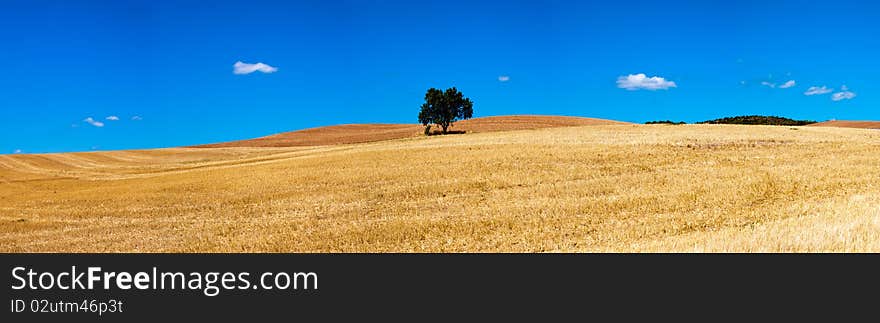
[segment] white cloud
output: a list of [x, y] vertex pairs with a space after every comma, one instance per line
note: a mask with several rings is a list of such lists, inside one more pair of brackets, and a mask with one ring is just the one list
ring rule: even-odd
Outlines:
[[275, 73], [278, 69], [269, 65], [259, 62], [255, 64], [251, 64], [238, 61], [232, 66], [234, 67], [233, 72], [235, 74], [249, 74], [258, 71], [264, 73]]
[[139, 121], [142, 120], [142, 117], [138, 116], [135, 116], [131, 117], [131, 120], [135, 121]]
[[510, 77], [507, 75], [502, 75], [498, 77], [498, 81], [502, 82], [506, 82], [510, 80]]
[[665, 90], [677, 87], [676, 83], [672, 81], [668, 81], [664, 78], [659, 76], [649, 77], [642, 73], [638, 74], [633, 74], [618, 77], [617, 82], [617, 87], [633, 91], [642, 89], [655, 91], [660, 89]]
[[784, 89], [793, 87], [797, 84], [796, 83], [794, 80], [790, 80], [780, 85], [779, 84], [779, 88]]
[[784, 89], [793, 87], [796, 85], [796, 81], [792, 80], [790, 80], [786, 82], [777, 86], [777, 85], [778, 84], [767, 81], [763, 81], [759, 84], [772, 88], [777, 88]]
[[21, 154], [22, 152], [22, 150], [21, 149], [17, 149], [12, 153], [17, 154]]
[[842, 85], [844, 86], [841, 86], [841, 90], [844, 91], [848, 91], [849, 89], [846, 85]]
[[849, 91], [845, 91], [841, 92], [835, 93], [832, 96], [832, 100], [835, 101], [839, 101], [852, 99], [856, 97], [856, 93]]
[[825, 94], [833, 92], [833, 89], [829, 88], [825, 86], [818, 87], [816, 86], [812, 86], [803, 94], [807, 96], [818, 95], [820, 95]]
[[106, 117], [106, 120], [115, 121], [121, 120], [118, 118], [120, 117], [118, 117], [114, 115], [115, 116], [110, 116]]
[[104, 125], [104, 123], [99, 121], [94, 120], [92, 117], [89, 117], [83, 120], [83, 121], [92, 125], [96, 127], [103, 127]]

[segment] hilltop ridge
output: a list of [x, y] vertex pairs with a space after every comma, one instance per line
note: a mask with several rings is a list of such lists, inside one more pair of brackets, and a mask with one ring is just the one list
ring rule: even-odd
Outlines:
[[[315, 146], [360, 143], [414, 137], [424, 135], [424, 127], [419, 124], [344, 124], [306, 129], [282, 133], [251, 139], [191, 146], [195, 148], [246, 147], [282, 147]], [[494, 116], [475, 118], [456, 122], [449, 130], [468, 132], [487, 132], [534, 129], [558, 127], [602, 125], [617, 125], [630, 124], [625, 122], [602, 119], [578, 117], [534, 115], [512, 115], [508, 116]]]

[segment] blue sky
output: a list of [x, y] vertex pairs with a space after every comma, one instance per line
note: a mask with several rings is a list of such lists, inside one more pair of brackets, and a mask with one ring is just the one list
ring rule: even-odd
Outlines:
[[[664, 119], [692, 122], [742, 114], [770, 114], [802, 119], [880, 119], [877, 54], [880, 50], [879, 3], [872, 1], [509, 1], [28, 1], [11, 0], [0, 13], [0, 58], [4, 63], [0, 86], [0, 117], [7, 122], [0, 129], [0, 153], [29, 153], [167, 147], [250, 138], [279, 132], [340, 123], [415, 123], [425, 90], [456, 86], [475, 102], [475, 116], [518, 114], [549, 114], [595, 117], [637, 122]], [[834, 89], [819, 94], [805, 95], [812, 86]], [[248, 74], [234, 74], [235, 62], [265, 66], [240, 65]]]

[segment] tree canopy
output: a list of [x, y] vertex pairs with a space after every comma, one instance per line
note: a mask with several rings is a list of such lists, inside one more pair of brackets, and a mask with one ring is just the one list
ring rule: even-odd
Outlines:
[[699, 122], [701, 124], [734, 124], [757, 125], [770, 125], [793, 126], [801, 126], [809, 124], [816, 123], [816, 121], [810, 120], [796, 120], [788, 118], [775, 116], [747, 115], [749, 116], [743, 116], [729, 117]]
[[473, 103], [469, 98], [465, 98], [455, 87], [445, 89], [445, 92], [435, 88], [430, 88], [425, 95], [425, 102], [422, 106], [418, 117], [420, 123], [426, 126], [433, 124], [440, 126], [443, 134], [447, 133], [448, 129], [455, 121], [467, 119], [473, 117]]

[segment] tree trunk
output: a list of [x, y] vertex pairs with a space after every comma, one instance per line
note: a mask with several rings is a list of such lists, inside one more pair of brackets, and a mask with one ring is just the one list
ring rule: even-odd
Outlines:
[[441, 124], [442, 130], [442, 134], [447, 134], [447, 129], [449, 125], [450, 124], [443, 124], [442, 126]]

